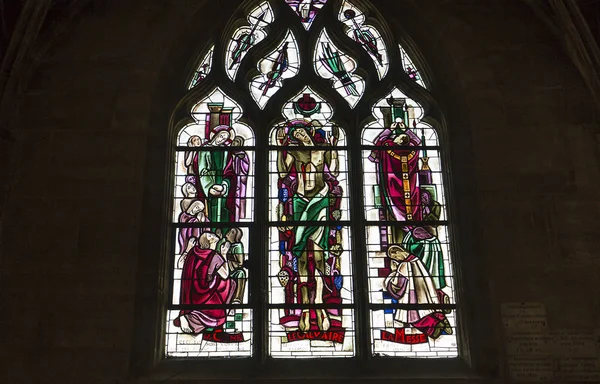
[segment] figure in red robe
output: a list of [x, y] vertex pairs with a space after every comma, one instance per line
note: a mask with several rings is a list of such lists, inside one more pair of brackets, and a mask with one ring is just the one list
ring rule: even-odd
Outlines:
[[[189, 239], [187, 248], [184, 257], [179, 303], [183, 305], [221, 305], [230, 304], [236, 288], [235, 280], [229, 278], [229, 271], [228, 264], [223, 256], [228, 252], [229, 242], [223, 243], [219, 253], [215, 251], [216, 245], [219, 241], [219, 237], [215, 233], [206, 232], [201, 234], [197, 244], [195, 238]], [[208, 309], [183, 309], [174, 321], [174, 325], [181, 328], [184, 333], [198, 334], [207, 328], [221, 327], [225, 322], [228, 310], [223, 308]]]
[[[250, 168], [250, 159], [246, 151], [241, 149], [232, 151], [229, 155], [228, 163], [224, 172], [228, 176], [235, 181], [228, 199], [227, 204], [230, 211], [234, 212], [234, 219], [236, 222], [246, 217], [246, 194], [248, 179]], [[244, 147], [244, 138], [240, 136], [236, 136], [231, 143], [231, 147]]]
[[422, 213], [420, 205], [420, 198], [418, 178], [419, 164], [419, 150], [415, 148], [421, 144], [421, 140], [402, 122], [395, 122], [390, 127], [383, 130], [376, 139], [375, 145], [385, 147], [397, 147], [395, 148], [373, 150], [368, 159], [377, 164], [376, 165], [383, 215], [382, 219], [392, 221], [422, 221]]

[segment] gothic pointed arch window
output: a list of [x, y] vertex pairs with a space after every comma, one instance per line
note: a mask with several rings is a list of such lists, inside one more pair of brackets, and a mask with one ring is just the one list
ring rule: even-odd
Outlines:
[[244, 3], [238, 15], [208, 43], [183, 88], [189, 90], [181, 104], [186, 116], [175, 123], [174, 178], [168, 301], [164, 326], [164, 354], [167, 358], [280, 360], [285, 359], [312, 359], [450, 358], [459, 356], [456, 292], [452, 261], [443, 156], [438, 122], [428, 116], [429, 95], [423, 72], [402, 45], [393, 39], [382, 16], [364, 0], [269, 0]]

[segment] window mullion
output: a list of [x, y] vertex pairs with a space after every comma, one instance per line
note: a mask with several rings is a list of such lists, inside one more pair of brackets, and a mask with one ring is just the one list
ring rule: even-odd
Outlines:
[[266, 149], [268, 141], [267, 130], [257, 129], [256, 173], [257, 181], [255, 188], [255, 223], [251, 239], [254, 258], [252, 262], [253, 270], [253, 276], [251, 288], [252, 299], [251, 301], [254, 313], [253, 317], [254, 341], [253, 355], [263, 364], [268, 356], [268, 309], [267, 305], [268, 299], [268, 272], [269, 268], [268, 261], [268, 205], [269, 181], [268, 168], [268, 153]]
[[365, 238], [363, 234], [365, 227], [363, 189], [363, 172], [359, 124], [355, 115], [354, 124], [351, 131], [355, 133], [349, 137], [349, 148], [351, 203], [351, 227], [353, 242], [353, 251], [354, 293], [355, 307], [357, 356], [363, 361], [369, 360], [371, 353], [370, 345], [371, 339], [369, 332], [370, 327], [368, 315], [368, 280], [366, 250]]

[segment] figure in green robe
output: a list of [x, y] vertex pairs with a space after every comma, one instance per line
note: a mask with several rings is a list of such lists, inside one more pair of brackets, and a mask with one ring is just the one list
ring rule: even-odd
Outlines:
[[[232, 184], [235, 184], [235, 180], [232, 180], [233, 175], [227, 174], [230, 154], [226, 151], [201, 151], [198, 155], [198, 165], [197, 165], [201, 195], [206, 198], [206, 207], [208, 220], [215, 223], [226, 222], [232, 222], [235, 216], [235, 212], [230, 212], [230, 208], [227, 203], [229, 195], [236, 191], [232, 191]], [[224, 125], [214, 127], [211, 140], [204, 147], [224, 147], [230, 145], [234, 134], [232, 128]]]
[[402, 243], [402, 247], [420, 259], [425, 266], [432, 278], [436, 289], [440, 290], [446, 286], [445, 272], [442, 247], [438, 238], [430, 233], [422, 227], [417, 227], [407, 233]]
[[242, 230], [236, 227], [229, 229], [229, 230], [222, 239], [218, 242], [217, 246], [220, 250], [221, 245], [228, 244], [226, 257], [230, 272], [229, 276], [236, 282], [236, 288], [231, 303], [234, 304], [243, 304], [247, 275], [244, 265], [245, 261], [245, 255], [243, 243], [241, 241], [243, 234]]
[[[332, 198], [335, 177], [339, 174], [339, 166], [338, 153], [332, 148], [337, 138], [337, 130], [332, 142], [326, 141], [324, 137], [315, 133], [315, 127], [321, 128], [317, 121], [298, 120], [289, 122], [290, 127], [287, 133], [281, 128], [278, 137], [286, 137], [289, 142], [287, 150], [279, 152], [277, 164], [281, 180], [293, 180], [293, 185], [287, 185], [287, 189], [294, 192], [290, 197], [292, 201], [292, 213], [282, 215], [281, 221], [308, 222], [330, 221], [330, 205]], [[299, 225], [292, 228], [294, 234], [291, 249], [297, 265], [298, 289], [298, 301], [304, 304], [323, 304], [327, 260], [329, 256], [328, 236], [330, 235], [330, 225]], [[329, 330], [331, 323], [327, 310], [315, 309], [316, 324], [320, 330]], [[301, 331], [308, 331], [310, 327], [310, 309], [303, 309], [298, 326]]]

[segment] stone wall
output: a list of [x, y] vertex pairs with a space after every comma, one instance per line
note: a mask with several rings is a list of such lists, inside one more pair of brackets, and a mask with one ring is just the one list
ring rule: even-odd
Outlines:
[[[134, 323], [136, 309], [152, 302], [154, 267], [148, 233], [160, 233], [158, 226], [165, 211], [160, 203], [165, 197], [165, 141], [170, 112], [184, 92], [185, 70], [202, 45], [201, 27], [218, 28], [233, 14], [237, 1], [109, 1], [74, 20], [46, 54], [17, 107], [17, 119], [11, 128], [15, 141], [0, 141], [0, 176], [8, 180], [1, 219], [0, 260], [0, 356], [6, 369], [0, 370], [0, 383], [129, 383], [130, 361], [136, 346], [135, 330], [144, 324]], [[549, 328], [600, 329], [599, 259], [595, 256], [600, 243], [599, 117], [584, 83], [556, 40], [523, 4], [512, 0], [477, 1], [459, 0], [397, 1], [373, 0], [394, 25], [410, 35], [430, 67], [434, 94], [443, 108], [449, 131], [454, 208], [465, 286], [484, 288], [465, 293], [474, 336], [484, 335], [490, 342], [473, 350], [483, 369], [481, 382], [502, 381], [507, 372], [500, 311], [502, 302], [545, 302]]]

